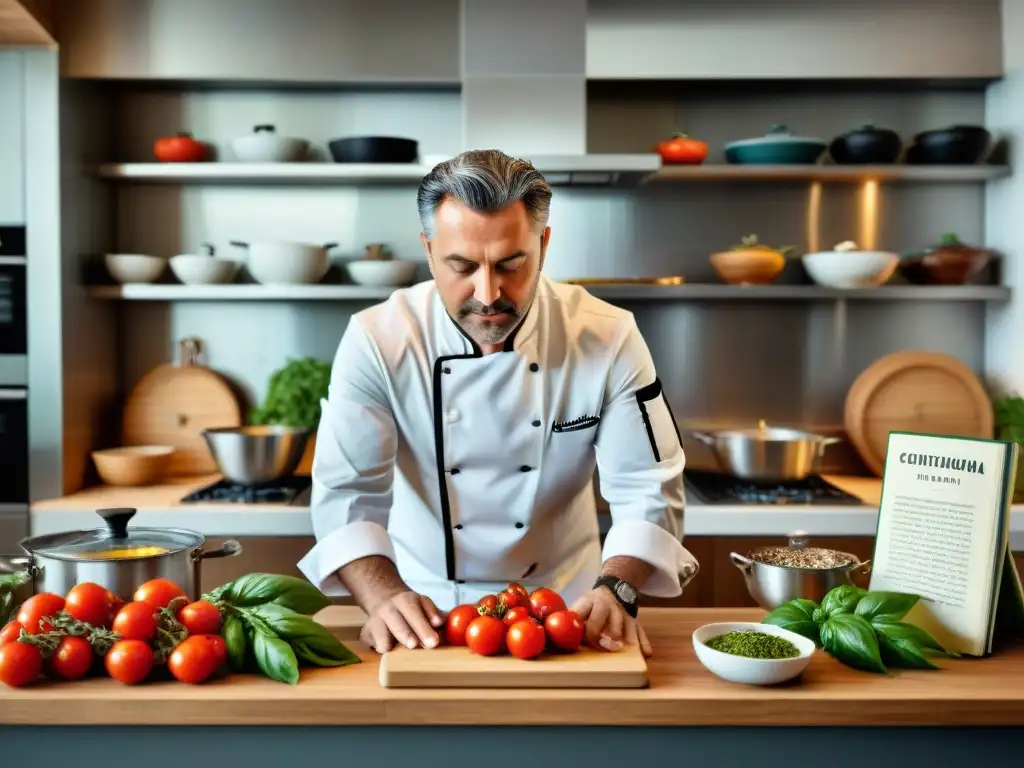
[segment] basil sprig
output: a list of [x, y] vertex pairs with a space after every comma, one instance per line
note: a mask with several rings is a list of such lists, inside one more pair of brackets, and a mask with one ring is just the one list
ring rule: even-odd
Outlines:
[[14, 591], [30, 582], [32, 577], [28, 571], [17, 571], [17, 572], [0, 575], [0, 626], [6, 625], [12, 618], [19, 606], [16, 602]]
[[887, 667], [919, 669], [939, 669], [930, 658], [939, 655], [955, 657], [956, 653], [947, 650], [925, 629], [902, 620], [920, 599], [918, 595], [887, 591], [870, 592], [852, 585], [841, 585], [831, 590], [823, 599], [821, 605], [804, 598], [791, 600], [769, 613], [761, 622], [782, 627], [808, 638], [838, 660], [851, 667], [871, 672], [886, 673]]
[[298, 683], [300, 666], [338, 667], [361, 662], [359, 657], [338, 640], [332, 633], [310, 617], [330, 602], [317, 588], [302, 579], [274, 574], [250, 574], [215, 589], [203, 597], [223, 608], [225, 615], [222, 631], [232, 669], [259, 671], [271, 679], [290, 684]]

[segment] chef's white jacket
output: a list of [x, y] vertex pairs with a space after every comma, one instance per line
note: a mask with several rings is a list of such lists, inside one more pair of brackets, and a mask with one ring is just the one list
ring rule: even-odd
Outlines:
[[[698, 563], [682, 545], [684, 456], [677, 428], [647, 347], [630, 313], [593, 297], [580, 287], [555, 283], [542, 276], [532, 308], [499, 353], [485, 355], [448, 315], [432, 281], [395, 291], [388, 300], [353, 316], [339, 345], [317, 435], [312, 476], [311, 512], [316, 544], [299, 563], [300, 570], [327, 595], [348, 595], [336, 572], [344, 565], [369, 555], [390, 558], [407, 584], [446, 611], [515, 582], [555, 589], [570, 603], [593, 587], [604, 560], [618, 555], [639, 558], [656, 569], [641, 591], [657, 597], [676, 597], [698, 571]], [[613, 521], [601, 548], [593, 485], [595, 466]]]

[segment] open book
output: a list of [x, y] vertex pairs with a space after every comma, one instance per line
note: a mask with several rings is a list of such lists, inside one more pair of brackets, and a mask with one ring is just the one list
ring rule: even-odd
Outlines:
[[994, 639], [1003, 633], [1024, 636], [1024, 590], [1010, 550], [1010, 514], [1019, 448], [1012, 442], [897, 432], [891, 432], [889, 437], [869, 589], [915, 593], [922, 597], [905, 619], [930, 631], [947, 649], [965, 655], [982, 656], [992, 652]]

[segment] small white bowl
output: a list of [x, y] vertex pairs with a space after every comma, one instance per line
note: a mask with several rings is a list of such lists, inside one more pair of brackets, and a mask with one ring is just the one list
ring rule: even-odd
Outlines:
[[209, 255], [197, 254], [181, 254], [171, 257], [170, 262], [170, 268], [179, 281], [185, 284], [222, 284], [231, 282], [236, 275], [241, 265], [241, 260], [224, 259]]
[[151, 283], [161, 276], [167, 266], [167, 260], [161, 257], [142, 254], [105, 254], [105, 266], [112, 277], [121, 284], [138, 283]]
[[[753, 622], [728, 622], [704, 625], [693, 632], [692, 641], [697, 657], [706, 668], [714, 674], [728, 681], [751, 685], [772, 685], [790, 680], [800, 675], [807, 667], [816, 649], [814, 641], [778, 626]], [[734, 631], [756, 631], [785, 638], [796, 646], [801, 655], [788, 659], [754, 659], [721, 652], [708, 647], [705, 643], [713, 638]]]
[[824, 251], [806, 254], [802, 258], [804, 267], [814, 282], [823, 286], [846, 289], [857, 288], [869, 288], [881, 286], [892, 276], [899, 263], [899, 256], [893, 252], [873, 251]]
[[231, 143], [232, 149], [237, 159], [243, 162], [294, 162], [306, 160], [310, 143], [305, 139], [277, 136], [272, 125], [261, 125], [255, 127], [252, 134], [234, 139]]
[[348, 272], [353, 282], [361, 285], [376, 286], [395, 286], [411, 284], [415, 279], [417, 271], [417, 262], [396, 260], [362, 260], [347, 263]]

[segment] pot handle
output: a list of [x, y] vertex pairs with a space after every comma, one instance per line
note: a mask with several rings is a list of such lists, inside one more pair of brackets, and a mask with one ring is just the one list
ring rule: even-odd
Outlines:
[[844, 440], [839, 437], [825, 437], [820, 440], [818, 446], [818, 455], [819, 457], [823, 456], [827, 447], [834, 444], [842, 442]]
[[232, 240], [229, 243], [233, 246], [245, 249], [248, 249], [250, 246], [249, 242]]
[[733, 564], [746, 575], [750, 574], [752, 568], [753, 562], [751, 559], [739, 554], [735, 552], [731, 552], [729, 556]]
[[862, 569], [866, 572], [870, 571], [871, 559], [859, 562], [848, 570], [851, 573]]
[[229, 540], [224, 542], [222, 546], [217, 549], [206, 552], [197, 549], [193, 555], [193, 560], [202, 560], [229, 557], [237, 555], [243, 551], [243, 546], [237, 541], [233, 540]]
[[11, 574], [21, 571], [27, 571], [32, 578], [42, 570], [34, 564], [31, 557], [23, 555], [0, 555], [0, 573]]
[[707, 433], [698, 431], [694, 431], [690, 434], [700, 442], [708, 446], [712, 446], [715, 442], [715, 438], [711, 435]]
[[330, 251], [330, 250], [338, 247], [339, 243], [331, 241], [333, 242], [328, 242], [322, 245], [322, 248], [326, 251]]
[[134, 508], [106, 508], [96, 510], [97, 514], [103, 518], [113, 538], [118, 539], [122, 539], [127, 538], [127, 530], [129, 521], [135, 514], [137, 510]]

